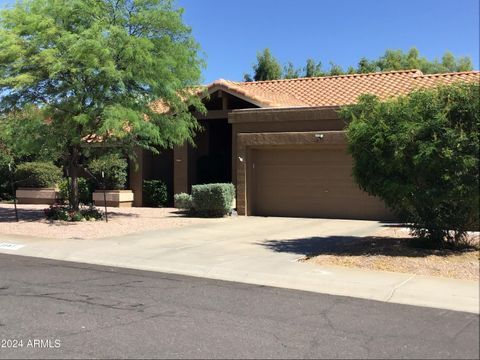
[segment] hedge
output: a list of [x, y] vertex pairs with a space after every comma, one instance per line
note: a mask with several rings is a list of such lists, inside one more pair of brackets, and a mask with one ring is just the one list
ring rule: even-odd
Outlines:
[[182, 209], [189, 210], [193, 209], [193, 200], [191, 195], [185, 193], [181, 193], [179, 194], [175, 194], [174, 197], [174, 206], [177, 208]]
[[62, 172], [60, 168], [49, 162], [27, 162], [18, 165], [15, 172], [15, 180], [18, 187], [37, 188], [43, 188], [54, 187], [62, 181]]
[[227, 215], [231, 213], [235, 190], [234, 185], [230, 183], [216, 183], [210, 184], [196, 185], [192, 186], [192, 199], [195, 213], [201, 216], [210, 216], [214, 217]]
[[160, 207], [165, 206], [168, 200], [168, 193], [166, 184], [160, 180], [144, 180], [143, 185], [143, 198], [145, 206], [150, 207]]

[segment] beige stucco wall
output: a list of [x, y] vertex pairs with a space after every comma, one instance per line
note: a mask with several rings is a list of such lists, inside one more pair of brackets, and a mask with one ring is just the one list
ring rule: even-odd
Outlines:
[[345, 129], [345, 122], [338, 117], [336, 106], [329, 108], [300, 108], [278, 109], [254, 109], [234, 111], [229, 114], [229, 121], [232, 125], [232, 181], [236, 186], [239, 179], [237, 178], [238, 153], [238, 148], [237, 143], [239, 134], [249, 133], [276, 132], [294, 132], [321, 131], [337, 131]]

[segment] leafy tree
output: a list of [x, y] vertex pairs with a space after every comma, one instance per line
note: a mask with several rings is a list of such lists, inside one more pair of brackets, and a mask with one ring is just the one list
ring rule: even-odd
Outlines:
[[384, 71], [401, 70], [405, 64], [403, 63], [404, 57], [402, 50], [394, 50], [388, 49], [383, 56], [380, 57], [376, 62], [377, 67], [380, 71]]
[[[84, 141], [90, 136], [101, 140], [103, 145], [120, 148], [129, 153], [138, 147], [155, 151], [155, 147], [169, 147], [191, 139], [198, 125], [188, 109], [193, 108], [203, 111], [203, 106], [191, 88], [199, 83], [203, 61], [198, 55], [199, 47], [192, 37], [190, 29], [182, 23], [182, 10], [175, 8], [171, 0], [25, 0], [0, 13], [0, 90], [1, 142], [16, 151], [43, 151], [57, 154], [71, 175], [71, 206], [78, 210], [78, 174], [91, 150], [91, 142]], [[168, 107], [169, 112], [156, 110]]]
[[357, 73], [356, 69], [352, 66], [351, 65], [347, 68], [347, 72], [345, 73], [349, 74], [353, 74]]
[[370, 194], [382, 198], [413, 231], [418, 236], [432, 240], [435, 245], [453, 244], [463, 239], [467, 230], [479, 229], [479, 143], [478, 130], [480, 123], [480, 87], [479, 83], [467, 84], [461, 83], [449, 86], [426, 90], [419, 90], [408, 95], [383, 102], [371, 95], [363, 95], [357, 104], [343, 108], [340, 113], [349, 123], [347, 130], [349, 148], [354, 160], [353, 174], [360, 187]]
[[316, 63], [314, 59], [310, 58], [306, 60], [306, 65], [304, 69], [305, 75], [305, 77], [319, 77], [324, 75], [324, 74], [321, 68], [322, 68], [322, 63], [320, 62]]
[[[101, 186], [109, 190], [120, 190], [124, 189], [127, 181], [127, 172], [128, 162], [120, 154], [114, 153], [108, 153], [101, 156], [94, 158], [87, 166], [89, 173], [93, 175], [95, 179], [90, 179], [90, 187], [93, 189], [101, 189]], [[98, 178], [98, 181], [93, 180]]]
[[330, 69], [328, 75], [333, 76], [339, 75], [343, 75], [344, 73], [344, 72], [341, 66], [331, 61], [330, 62]]
[[[253, 65], [253, 69], [254, 73], [253, 77], [254, 81], [273, 80], [280, 79], [282, 75], [282, 69], [280, 65], [276, 59], [272, 55], [269, 49], [267, 48], [261, 52], [257, 53], [257, 63]], [[252, 79], [251, 75], [245, 73], [244, 78], [246, 82]]]
[[368, 73], [375, 72], [376, 70], [376, 63], [372, 61], [369, 61], [367, 58], [363, 57], [359, 60], [357, 71], [359, 73]]
[[12, 160], [5, 150], [0, 146], [0, 201], [5, 199], [9, 200], [9, 199], [13, 198], [13, 193], [11, 187], [10, 179], [11, 175], [10, 173], [9, 164], [11, 164]]
[[299, 78], [300, 76], [300, 69], [295, 68], [294, 64], [292, 62], [288, 62], [287, 65], [284, 66], [283, 77], [284, 79], [288, 79]]
[[244, 75], [244, 81], [246, 82], [250, 82], [254, 81], [250, 74], [246, 73]]
[[387, 50], [384, 55], [376, 60], [370, 61], [363, 57], [359, 62], [358, 71], [361, 72], [389, 71], [396, 70], [419, 69], [425, 74], [434, 73], [454, 72], [459, 71], [469, 71], [473, 69], [471, 59], [467, 57], [461, 57], [457, 58], [451, 53], [447, 51], [443, 56], [441, 63], [436, 59], [431, 61], [426, 58], [419, 55], [419, 51], [413, 47], [406, 54], [401, 50]]
[[[439, 62], [437, 59], [430, 60], [425, 57], [420, 56], [418, 49], [412, 47], [405, 53], [401, 50], [394, 50], [390, 49], [386, 50], [384, 54], [377, 59], [370, 60], [364, 56], [358, 62], [357, 67], [349, 66], [346, 72], [338, 65], [330, 61], [330, 70], [323, 73], [321, 62], [316, 63], [314, 59], [308, 59], [304, 68], [304, 77], [313, 77], [360, 73], [367, 73], [387, 71], [417, 69], [426, 74], [465, 71], [469, 71], [473, 70], [472, 60], [468, 57], [460, 57], [456, 58], [451, 52], [447, 51]], [[289, 62], [284, 69], [284, 78], [289, 78], [300, 77], [300, 71], [296, 69], [293, 63]], [[250, 75], [246, 74], [244, 76], [245, 81], [254, 81]], [[275, 72], [273, 79], [280, 79], [280, 72]]]

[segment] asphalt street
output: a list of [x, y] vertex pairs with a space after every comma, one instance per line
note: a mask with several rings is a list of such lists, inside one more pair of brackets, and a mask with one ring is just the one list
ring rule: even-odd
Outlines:
[[268, 287], [159, 273], [48, 260], [10, 255], [0, 255], [0, 358], [479, 358], [479, 316], [474, 314], [402, 305]]

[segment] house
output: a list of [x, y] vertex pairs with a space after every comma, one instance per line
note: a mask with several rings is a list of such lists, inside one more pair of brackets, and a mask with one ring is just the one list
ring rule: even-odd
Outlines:
[[190, 192], [192, 185], [200, 183], [231, 182], [237, 187], [236, 205], [239, 215], [291, 216], [366, 219], [386, 219], [392, 216], [381, 200], [370, 196], [358, 188], [351, 175], [352, 159], [347, 152], [345, 134], [345, 123], [339, 118], [337, 111], [341, 106], [355, 103], [359, 95], [367, 93], [374, 94], [383, 99], [407, 93], [415, 89], [460, 81], [480, 81], [480, 72], [476, 71], [427, 75], [418, 70], [375, 73], [251, 82], [236, 82], [220, 79], [209, 85], [205, 105], [208, 111], [206, 115], [194, 114], [205, 130], [197, 134], [195, 139], [196, 147], [186, 144], [156, 155], [147, 151], [139, 151], [138, 168], [130, 167], [129, 184], [135, 195], [135, 206], [142, 206], [142, 180], [147, 179], [160, 179], [166, 182], [172, 199], [174, 193]]

